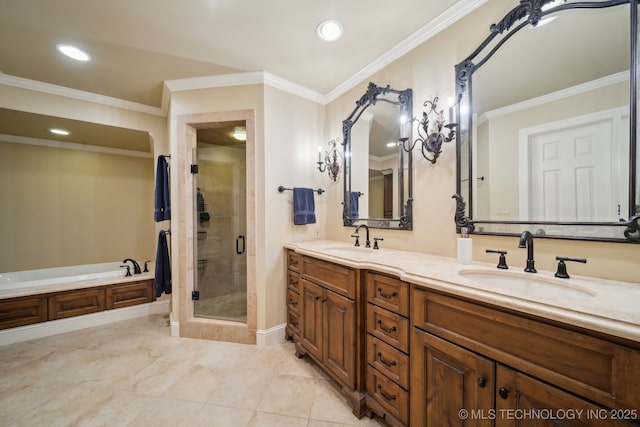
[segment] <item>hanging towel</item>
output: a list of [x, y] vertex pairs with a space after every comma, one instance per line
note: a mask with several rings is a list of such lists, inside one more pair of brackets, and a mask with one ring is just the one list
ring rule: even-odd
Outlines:
[[160, 231], [158, 238], [158, 242], [156, 258], [154, 284], [156, 297], [160, 297], [162, 293], [171, 294], [172, 290], [171, 269], [168, 246], [166, 236], [168, 233], [164, 231]]
[[294, 186], [293, 191], [294, 219], [294, 225], [312, 224], [316, 223], [314, 199], [314, 191], [309, 188], [295, 188]]
[[359, 216], [359, 199], [360, 193], [358, 192], [351, 192], [350, 195], [351, 218], [358, 218]]
[[157, 160], [155, 196], [155, 207], [154, 216], [155, 222], [165, 221], [171, 219], [169, 185], [169, 177], [168, 164], [164, 155], [160, 155]]

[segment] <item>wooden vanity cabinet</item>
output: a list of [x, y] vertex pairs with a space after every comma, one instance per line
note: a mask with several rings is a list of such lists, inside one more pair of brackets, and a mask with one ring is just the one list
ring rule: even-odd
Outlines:
[[287, 303], [287, 324], [285, 330], [285, 335], [288, 340], [299, 341], [300, 329], [299, 331], [300, 321], [300, 313], [299, 309], [300, 305], [299, 299], [300, 295], [300, 273], [299, 269], [300, 261], [300, 255], [291, 250], [286, 250], [287, 264], [287, 295], [286, 299]]
[[[342, 386], [342, 392], [352, 403], [354, 415], [360, 418], [364, 415], [365, 402], [364, 383], [364, 348], [363, 317], [360, 271], [330, 262], [305, 256], [298, 256], [298, 290], [297, 305], [299, 318], [297, 327], [291, 323], [293, 310], [288, 302], [288, 315], [287, 335], [295, 341], [297, 357], [309, 356]], [[291, 261], [296, 260], [295, 256], [288, 255], [288, 271], [293, 271]], [[293, 275], [289, 274], [289, 291]]]
[[385, 420], [387, 424], [394, 426], [404, 426], [409, 424], [409, 379], [410, 367], [409, 344], [410, 340], [409, 303], [409, 284], [395, 278], [369, 271], [366, 273], [367, 325], [367, 407], [371, 412]]
[[[622, 417], [637, 418], [640, 405], [640, 351], [590, 334], [514, 313], [414, 287], [412, 291], [412, 339], [411, 426], [473, 425], [478, 426], [544, 426], [555, 425], [578, 426], [607, 426], [630, 425], [627, 421], [616, 419]], [[544, 415], [563, 416], [554, 423]]]

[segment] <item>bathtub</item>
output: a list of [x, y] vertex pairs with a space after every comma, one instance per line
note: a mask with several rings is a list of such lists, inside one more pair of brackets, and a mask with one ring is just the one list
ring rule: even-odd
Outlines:
[[4, 273], [0, 273], [0, 292], [14, 290], [30, 288], [41, 288], [49, 286], [58, 287], [57, 285], [74, 284], [79, 282], [108, 280], [114, 278], [124, 278], [126, 274], [126, 269], [121, 267], [122, 262], [111, 262], [105, 263], [81, 265], [31, 270], [20, 271]]
[[7, 344], [43, 337], [136, 317], [169, 312], [169, 300], [157, 303], [153, 283], [153, 272], [145, 272], [128, 276], [122, 262], [104, 263], [0, 273], [0, 346]]

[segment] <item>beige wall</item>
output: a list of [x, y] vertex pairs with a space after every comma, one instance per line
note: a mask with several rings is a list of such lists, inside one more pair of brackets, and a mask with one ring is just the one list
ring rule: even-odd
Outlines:
[[[4, 200], [0, 222], [0, 232], [3, 237], [0, 246], [0, 271], [8, 271], [90, 263], [119, 261], [131, 256], [141, 262], [155, 258], [155, 235], [153, 217], [153, 196], [155, 165], [152, 158], [140, 158], [101, 153], [0, 142], [0, 197]], [[148, 132], [157, 149], [167, 150], [165, 118], [148, 114], [76, 99], [8, 86], [0, 85], [0, 107], [133, 129]]]
[[[327, 106], [327, 120], [326, 131], [329, 136], [340, 134], [341, 122], [352, 111], [355, 102], [365, 91], [369, 80], [381, 86], [388, 84], [397, 89], [412, 87], [414, 91], [414, 116], [420, 116], [423, 102], [437, 96], [443, 101], [454, 95], [454, 65], [471, 53], [488, 33], [489, 24], [498, 21], [516, 2], [491, 1], [479, 8], [449, 28], [365, 80]], [[373, 235], [384, 238], [383, 247], [402, 249], [454, 257], [456, 253], [456, 235], [453, 221], [455, 204], [451, 197], [455, 192], [455, 147], [453, 143], [445, 145], [436, 165], [431, 165], [416, 152], [414, 156], [414, 222], [413, 231], [374, 230]], [[640, 259], [640, 245], [609, 243], [536, 239], [536, 267], [545, 270], [555, 270], [555, 255], [583, 257], [588, 259], [587, 265], [574, 266], [573, 273], [637, 282], [638, 259]], [[508, 262], [514, 269], [525, 265], [526, 251], [517, 247], [516, 237], [482, 236], [475, 235], [474, 239], [474, 260], [493, 262], [497, 261], [483, 251], [488, 248], [508, 250]], [[327, 238], [345, 241], [350, 241], [351, 230], [342, 226], [340, 204], [327, 205]], [[326, 199], [342, 200], [341, 186], [334, 186]]]
[[116, 262], [130, 257], [142, 262], [155, 258], [153, 216], [153, 159], [133, 157], [11, 143], [0, 142], [0, 200], [4, 200], [0, 225], [0, 272], [106, 262]]

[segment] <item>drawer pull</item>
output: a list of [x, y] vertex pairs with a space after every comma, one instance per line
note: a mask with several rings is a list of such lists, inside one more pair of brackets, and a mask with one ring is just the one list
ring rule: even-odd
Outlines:
[[395, 297], [399, 294], [397, 292], [393, 292], [389, 294], [385, 294], [382, 290], [381, 288], [376, 289], [378, 290], [379, 295], [386, 299], [390, 299]]
[[509, 394], [509, 390], [503, 387], [499, 389], [499, 394], [502, 399], [507, 399]]
[[482, 388], [484, 388], [485, 387], [487, 382], [486, 378], [482, 377], [480, 377], [477, 382], [479, 387]]
[[378, 386], [377, 387], [380, 393], [387, 401], [391, 401], [396, 400], [396, 396], [394, 395], [390, 395], [384, 392], [383, 388], [382, 390], [382, 385], [378, 384]]
[[388, 361], [383, 358], [381, 352], [378, 352], [377, 354], [379, 361], [388, 367], [391, 367], [396, 365], [396, 362], [394, 361]]
[[382, 330], [387, 333], [391, 333], [396, 331], [398, 329], [394, 326], [390, 328], [386, 328], [383, 324], [381, 320], [378, 320], [378, 324], [381, 330]]
[[322, 296], [316, 296], [315, 299], [316, 301], [320, 301], [322, 303], [326, 302], [328, 300], [325, 298], [320, 297]]

